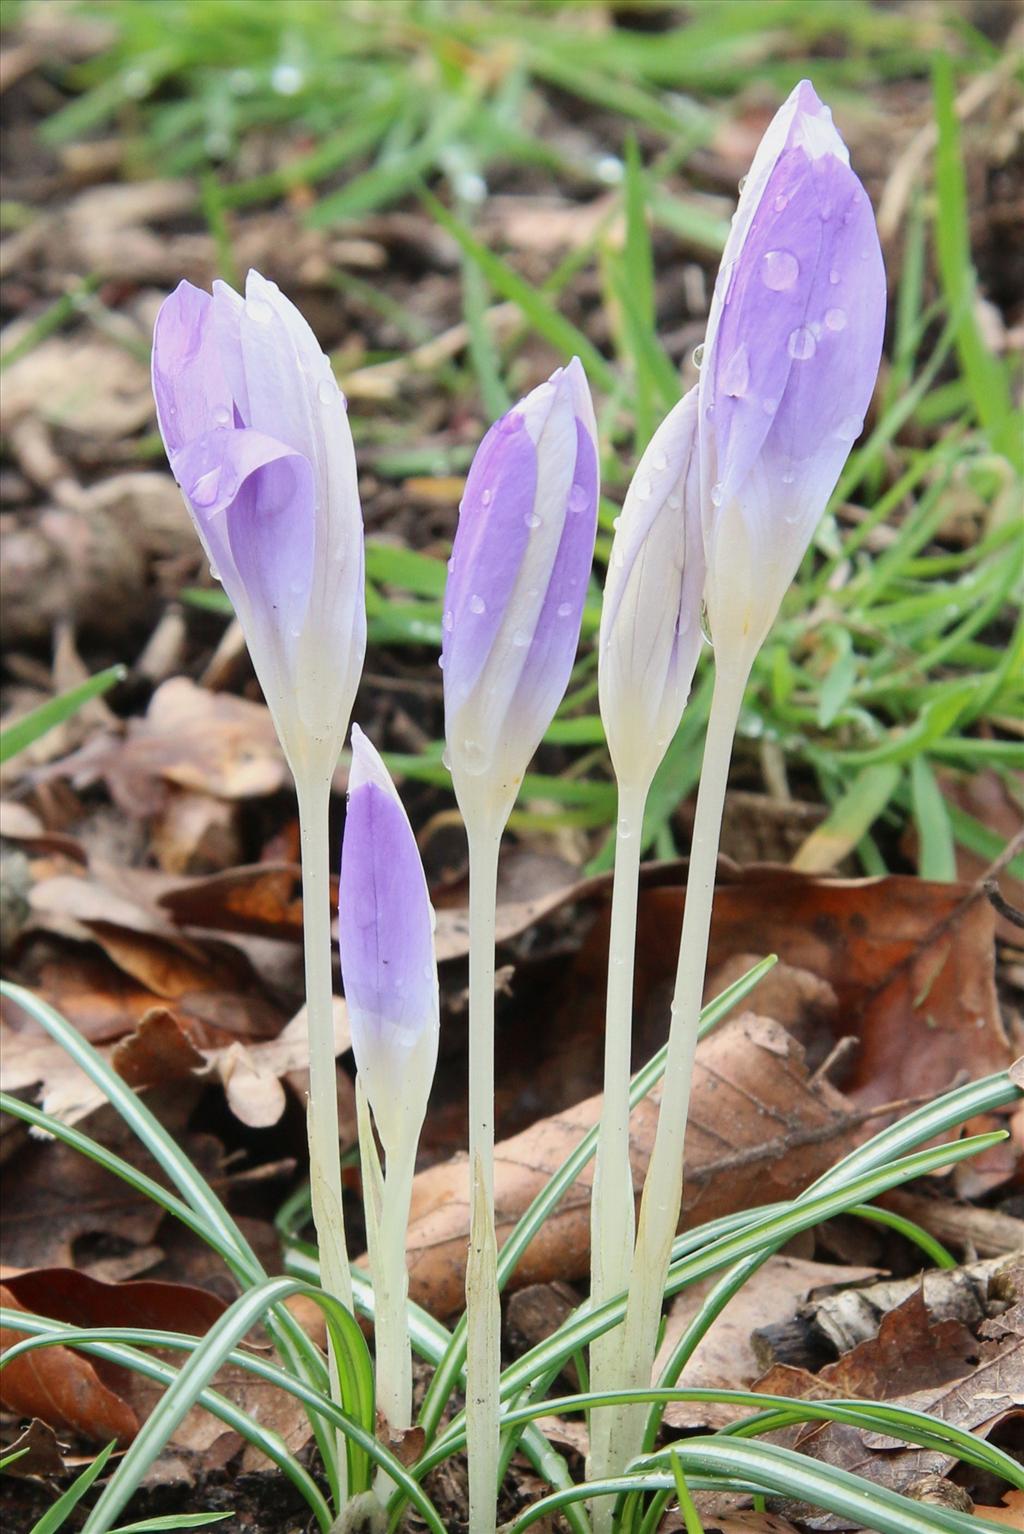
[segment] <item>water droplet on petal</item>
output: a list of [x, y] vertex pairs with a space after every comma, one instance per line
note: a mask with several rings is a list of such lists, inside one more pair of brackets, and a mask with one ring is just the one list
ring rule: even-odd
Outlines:
[[562, 619], [568, 618], [572, 614], [573, 608], [571, 602], [563, 602], [556, 608], [557, 616]]
[[486, 604], [483, 598], [477, 594], [473, 594], [470, 599], [469, 606], [471, 612], [478, 615], [483, 614], [486, 610]]
[[762, 401], [762, 409], [768, 416], [773, 416], [777, 410], [779, 405], [778, 399], [770, 397], [765, 397]]
[[193, 505], [202, 508], [212, 505], [217, 498], [221, 469], [217, 466], [203, 474], [195, 483], [190, 496]]
[[540, 527], [542, 523], [541, 517], [535, 513], [528, 513], [524, 518], [525, 525], [531, 530]]
[[695, 368], [700, 369], [703, 361], [704, 353], [704, 344], [700, 343], [694, 350], [692, 354], [692, 360]]
[[453, 612], [450, 608], [444, 614], [442, 627], [446, 633], [451, 633], [454, 626], [454, 617]]
[[513, 434], [522, 428], [524, 424], [524, 417], [521, 411], [517, 410], [512, 410], [503, 417], [500, 424], [500, 430], [505, 434]]
[[774, 205], [775, 211], [780, 212], [784, 211], [789, 202], [789, 197], [785, 194], [779, 193], [774, 200]]
[[629, 840], [632, 834], [632, 828], [629, 821], [625, 817], [619, 818], [617, 829], [619, 840]]
[[793, 287], [799, 275], [800, 268], [798, 258], [788, 250], [772, 250], [765, 254], [762, 261], [761, 274], [764, 285], [772, 291], [787, 291]]
[[836, 268], [832, 268], [829, 273], [829, 283], [832, 285], [838, 285], [841, 279], [840, 273]]
[[663, 472], [668, 466], [668, 460], [666, 455], [662, 452], [658, 450], [652, 457], [651, 461], [653, 469], [657, 472]]
[[249, 318], [256, 323], [263, 325], [271, 322], [273, 314], [270, 304], [262, 298], [247, 299], [245, 307]]
[[463, 764], [467, 772], [473, 775], [479, 775], [485, 771], [488, 765], [488, 758], [486, 752], [481, 744], [471, 739], [466, 739], [463, 743]]
[[481, 494], [481, 502], [484, 507], [489, 506], [493, 499], [493, 491], [486, 487]]
[[614, 531], [618, 531], [621, 525], [622, 520], [621, 515], [617, 515], [613, 520], [612, 526]]
[[212, 579], [216, 582], [220, 582], [221, 578], [219, 572], [211, 562], [209, 568], [209, 573]]
[[788, 351], [790, 356], [796, 360], [808, 360], [814, 355], [816, 348], [815, 337], [809, 327], [802, 326], [791, 332], [788, 341]]
[[717, 507], [722, 505], [723, 497], [723, 489], [721, 483], [717, 482], [713, 486], [710, 493], [710, 498], [713, 505]]
[[741, 196], [748, 181], [748, 175], [744, 174], [740, 179], [738, 183], [738, 191]]
[[530, 643], [530, 635], [526, 630], [519, 629], [514, 632], [512, 636], [512, 645], [519, 648], [527, 647]]
[[590, 499], [585, 487], [579, 484], [574, 484], [571, 489], [568, 500], [569, 511], [575, 514], [583, 512], [587, 507]]
[[827, 310], [825, 317], [825, 325], [828, 330], [835, 332], [841, 331], [846, 328], [847, 318], [845, 310], [837, 308]]
[[449, 573], [453, 572], [455, 568], [455, 560], [453, 555], [447, 562], [447, 569]]
[[439, 668], [443, 670], [445, 665], [445, 658], [443, 654], [438, 657], [438, 664]]
[[221, 405], [216, 407], [213, 413], [213, 419], [216, 425], [222, 427], [228, 426], [231, 422], [232, 418], [232, 412], [226, 405]]
[[746, 345], [741, 343], [731, 357], [724, 369], [721, 378], [721, 386], [726, 395], [741, 399], [746, 393], [750, 378], [749, 355]]
[[864, 423], [862, 418], [858, 416], [850, 416], [841, 420], [837, 428], [837, 436], [844, 438], [848, 438], [852, 441], [859, 437], [863, 429]]
[[319, 382], [317, 390], [317, 395], [320, 402], [324, 405], [330, 405], [334, 403], [338, 397], [338, 392], [337, 387], [333, 380], [324, 379]]
[[792, 470], [788, 470], [782, 474], [781, 479], [782, 483], [786, 485], [792, 485], [795, 481], [795, 474]]
[[442, 764], [447, 770], [451, 771], [451, 758], [449, 750], [445, 747], [441, 758]]
[[652, 485], [650, 480], [644, 476], [635, 481], [634, 494], [637, 500], [645, 502], [651, 498], [652, 494]]

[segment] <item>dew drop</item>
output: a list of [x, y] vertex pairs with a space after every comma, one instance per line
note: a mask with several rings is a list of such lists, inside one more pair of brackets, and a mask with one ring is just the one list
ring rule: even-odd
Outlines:
[[542, 520], [540, 516], [535, 513], [528, 513], [524, 518], [524, 522], [528, 529], [535, 529], [541, 526]]
[[652, 495], [652, 486], [651, 482], [648, 478], [644, 477], [636, 481], [634, 489], [634, 493], [637, 500], [644, 502], [649, 500]]
[[481, 494], [481, 502], [484, 507], [486, 507], [490, 505], [493, 499], [493, 491], [486, 487]]
[[741, 399], [746, 393], [750, 378], [749, 355], [746, 345], [741, 343], [731, 357], [723, 371], [721, 381], [722, 389], [726, 395]]
[[334, 380], [322, 379], [318, 385], [317, 394], [319, 401], [324, 405], [330, 405], [336, 400], [338, 392]]
[[704, 344], [700, 343], [694, 350], [692, 354], [692, 360], [695, 368], [700, 369], [703, 361], [704, 353]]
[[827, 329], [833, 332], [839, 332], [846, 328], [847, 316], [845, 310], [838, 308], [828, 309], [825, 315], [825, 325]]
[[445, 747], [441, 757], [442, 764], [449, 772], [451, 769], [451, 756], [449, 750]]
[[573, 608], [571, 602], [563, 602], [556, 608], [557, 616], [562, 619], [568, 618], [572, 614]]
[[617, 515], [613, 520], [612, 527], [613, 525], [613, 531], [618, 531], [621, 525], [622, 520], [621, 515]]
[[530, 636], [528, 632], [519, 628], [512, 634], [512, 643], [514, 647], [521, 648], [528, 646], [530, 642]]
[[762, 409], [766, 415], [773, 416], [777, 410], [779, 405], [778, 399], [770, 397], [765, 397], [762, 401]]
[[221, 405], [216, 407], [213, 413], [213, 418], [216, 425], [221, 427], [228, 426], [232, 419], [232, 412], [227, 406]]
[[787, 250], [772, 250], [765, 254], [762, 261], [761, 275], [765, 286], [772, 291], [787, 291], [793, 287], [799, 275], [800, 268], [798, 258]]
[[221, 579], [219, 572], [212, 563], [209, 566], [209, 574], [213, 580], [219, 583]]
[[442, 653], [438, 658], [438, 664], [439, 668], [443, 670], [445, 665], [445, 658]]
[[789, 202], [789, 197], [785, 194], [779, 193], [774, 200], [774, 205], [775, 211], [780, 212], [784, 211]]
[[742, 195], [748, 180], [748, 175], [744, 174], [740, 179], [738, 183], [738, 193]]
[[447, 562], [447, 569], [449, 573], [453, 572], [455, 568], [455, 560], [453, 555]]
[[791, 332], [788, 341], [788, 351], [790, 356], [796, 360], [808, 360], [814, 355], [816, 348], [816, 342], [813, 334], [809, 327], [802, 326]]
[[712, 487], [710, 494], [710, 498], [713, 505], [717, 507], [721, 506], [723, 499], [723, 490], [721, 482], [716, 482]]
[[577, 515], [587, 509], [590, 499], [585, 487], [580, 484], [574, 484], [571, 489], [568, 500], [569, 511]]
[[795, 481], [795, 474], [792, 470], [788, 470], [781, 475], [781, 482], [787, 486], [793, 484]]
[[220, 475], [220, 467], [215, 467], [204, 474], [198, 479], [192, 490], [190, 498], [194, 505], [203, 508], [211, 505], [216, 501]]
[[618, 836], [620, 840], [629, 840], [632, 835], [632, 828], [629, 821], [624, 817], [619, 819], [617, 827]]
[[864, 423], [862, 418], [858, 416], [850, 416], [841, 420], [837, 428], [837, 436], [856, 440], [862, 432]]
[[484, 748], [480, 743], [467, 738], [463, 743], [463, 764], [466, 771], [473, 775], [479, 775], [485, 771], [488, 765], [488, 758]]
[[261, 325], [268, 325], [271, 321], [273, 312], [269, 303], [261, 298], [253, 298], [246, 301], [246, 311], [251, 320]]
[[516, 410], [512, 410], [503, 417], [501, 424], [501, 429], [504, 434], [513, 434], [520, 430], [524, 424], [524, 417], [521, 411]]
[[659, 451], [653, 455], [651, 460], [653, 469], [657, 472], [663, 472], [668, 466], [668, 458], [663, 452]]
[[486, 604], [483, 598], [477, 594], [473, 594], [470, 599], [469, 604], [470, 611], [478, 615], [483, 614], [486, 610]]
[[683, 502], [681, 495], [676, 493], [671, 495], [667, 498], [666, 505], [669, 510], [673, 512], [681, 511]]
[[841, 278], [840, 273], [837, 268], [832, 268], [829, 273], [829, 283], [834, 286], [839, 284]]
[[450, 608], [444, 614], [442, 627], [446, 633], [451, 633], [454, 626], [454, 617], [453, 612]]

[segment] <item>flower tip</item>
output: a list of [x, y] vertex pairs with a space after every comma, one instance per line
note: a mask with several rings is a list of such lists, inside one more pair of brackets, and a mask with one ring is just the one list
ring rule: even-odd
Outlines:
[[351, 745], [352, 761], [348, 784], [348, 793], [350, 797], [357, 791], [369, 785], [384, 791], [397, 800], [398, 795], [383, 760], [366, 734], [357, 724], [353, 723], [351, 730]]

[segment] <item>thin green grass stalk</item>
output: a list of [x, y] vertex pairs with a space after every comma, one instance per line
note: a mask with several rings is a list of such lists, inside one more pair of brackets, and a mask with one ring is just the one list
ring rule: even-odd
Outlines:
[[884, 1534], [1000, 1534], [1004, 1526], [970, 1515], [929, 1507], [835, 1467], [821, 1465], [796, 1452], [773, 1445], [712, 1436], [674, 1444], [654, 1466], [638, 1465], [627, 1475], [549, 1495], [530, 1506], [509, 1527], [509, 1534], [521, 1534], [533, 1524], [562, 1510], [569, 1502], [588, 1496], [621, 1496], [631, 1491], [675, 1491], [675, 1472], [655, 1467], [671, 1456], [677, 1456], [691, 1490], [707, 1489], [761, 1493], [799, 1499]]
[[[169, 1178], [202, 1228], [198, 1232], [220, 1252], [242, 1286], [263, 1282], [267, 1276], [257, 1256], [217, 1196], [146, 1105], [101, 1056], [59, 1013], [31, 992], [7, 982], [0, 982], [0, 994], [8, 997], [36, 1021], [103, 1092], [107, 1100]], [[275, 1307], [265, 1320], [275, 1344], [297, 1372], [314, 1383], [327, 1379], [322, 1355], [285, 1307]], [[166, 1190], [145, 1188], [142, 1173], [125, 1176], [125, 1163], [115, 1164], [118, 1159], [75, 1130], [51, 1121], [45, 1127], [168, 1208]], [[312, 1425], [335, 1498], [339, 1491], [337, 1450], [330, 1434], [325, 1435], [319, 1417], [313, 1418]], [[12, 1104], [9, 1110], [17, 1115], [21, 1110]]]
[[72, 716], [89, 701], [101, 696], [123, 680], [127, 674], [127, 668], [119, 663], [98, 673], [79, 685], [49, 700], [5, 728], [0, 734], [0, 763], [5, 763], [20, 752], [26, 749], [50, 730]]

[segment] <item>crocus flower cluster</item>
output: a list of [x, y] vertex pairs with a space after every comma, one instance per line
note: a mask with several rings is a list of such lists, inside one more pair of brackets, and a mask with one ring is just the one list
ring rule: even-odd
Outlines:
[[[860, 429], [878, 370], [885, 306], [884, 270], [870, 206], [827, 109], [803, 81], [773, 119], [745, 183], [714, 291], [699, 384], [667, 416], [644, 453], [615, 526], [598, 647], [600, 706], [621, 797], [611, 938], [605, 1101], [595, 1188], [593, 1303], [629, 1286], [622, 1335], [591, 1355], [596, 1390], [649, 1381], [668, 1256], [680, 1205], [683, 1134], [705, 963], [720, 823], [733, 734], [748, 673]], [[483, 440], [468, 475], [444, 598], [442, 656], [447, 757], [470, 846], [470, 1250], [467, 1271], [467, 1417], [471, 1528], [494, 1529], [500, 1346], [493, 1201], [493, 1041], [495, 890], [499, 841], [526, 769], [567, 688], [577, 647], [597, 528], [599, 447], [584, 369], [575, 358], [494, 424]], [[309, 774], [323, 778], [319, 836], [326, 845], [326, 787], [344, 737], [365, 650], [362, 527], [345, 401], [308, 326], [272, 283], [250, 272], [244, 299], [219, 282], [210, 296], [184, 282], [159, 312], [152, 376], [166, 452], [210, 561], [233, 603], [299, 787], [306, 870]], [[404, 1246], [412, 1172], [438, 1050], [438, 990], [429, 896], [413, 832], [381, 758], [355, 726], [340, 891], [339, 945], [357, 1067], [371, 1263], [376, 1294], [378, 1394], [393, 1427], [408, 1427], [411, 1405]], [[653, 777], [680, 722], [700, 650], [703, 603], [715, 648], [716, 680], [699, 795], [659, 1126], [632, 1251], [633, 1195], [628, 1156], [628, 1079], [637, 876], [644, 804]], [[593, 1474], [614, 1474], [638, 1447], [644, 1408], [592, 1413]], [[310, 1157], [319, 1237], [341, 1222], [334, 1105]], [[315, 975], [320, 1015], [331, 1010], [325, 878], [306, 884], [307, 976]], [[333, 1059], [320, 1018], [320, 1091], [333, 1103]], [[386, 1163], [382, 1170], [369, 1121], [371, 1111]], [[610, 1506], [594, 1509], [595, 1529], [605, 1528]]]

